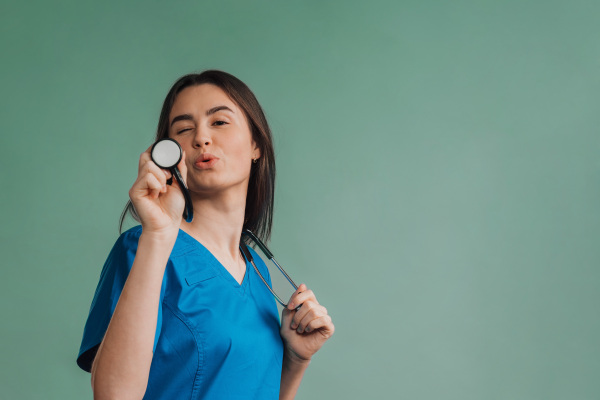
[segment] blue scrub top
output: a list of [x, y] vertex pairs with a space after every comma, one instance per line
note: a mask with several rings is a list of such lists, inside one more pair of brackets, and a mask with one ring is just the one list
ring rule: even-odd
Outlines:
[[[246, 272], [241, 286], [206, 248], [192, 237], [180, 230], [166, 267], [161, 290], [153, 356], [145, 399], [278, 399], [283, 355], [283, 346], [279, 331], [279, 316], [275, 300], [251, 265], [246, 261]], [[98, 347], [103, 338], [133, 262], [142, 228], [137, 226], [122, 234], [116, 242], [103, 268], [85, 327], [77, 362], [80, 367], [89, 372]], [[269, 273], [264, 263], [253, 249], [249, 249], [261, 273], [270, 284]]]

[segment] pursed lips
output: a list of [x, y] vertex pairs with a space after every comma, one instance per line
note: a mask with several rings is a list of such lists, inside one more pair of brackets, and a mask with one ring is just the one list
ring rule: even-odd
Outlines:
[[209, 153], [202, 153], [196, 160], [194, 164], [197, 168], [202, 169], [207, 169], [212, 167], [219, 159], [219, 158]]

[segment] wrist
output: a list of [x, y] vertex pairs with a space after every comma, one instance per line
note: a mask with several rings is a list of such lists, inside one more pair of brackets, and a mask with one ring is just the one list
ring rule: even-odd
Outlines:
[[167, 231], [155, 232], [157, 231], [145, 232], [142, 229], [138, 244], [138, 251], [143, 248], [146, 253], [152, 254], [156, 257], [161, 258], [165, 257], [168, 258], [175, 244], [177, 237], [177, 231], [171, 232]]
[[171, 228], [159, 230], [145, 230], [142, 225], [142, 232], [140, 236], [140, 241], [147, 242], [154, 245], [174, 244], [177, 238], [179, 229]]
[[293, 368], [307, 368], [310, 363], [312, 359], [306, 359], [299, 356], [294, 352], [286, 348], [284, 352], [284, 365]]

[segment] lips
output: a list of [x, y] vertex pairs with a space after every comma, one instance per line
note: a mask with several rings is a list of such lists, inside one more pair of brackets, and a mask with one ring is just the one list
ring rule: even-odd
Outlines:
[[208, 169], [215, 165], [219, 158], [209, 153], [202, 153], [196, 160], [194, 164], [196, 168], [203, 169]]

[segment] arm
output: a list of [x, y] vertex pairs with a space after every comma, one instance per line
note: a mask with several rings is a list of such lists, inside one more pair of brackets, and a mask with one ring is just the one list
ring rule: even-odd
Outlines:
[[95, 398], [100, 399], [119, 397], [137, 399], [142, 398], [146, 389], [153, 353], [154, 337], [157, 321], [161, 287], [165, 267], [176, 237], [172, 238], [142, 233], [134, 262], [102, 342], [92, 365], [92, 386]]
[[[335, 329], [331, 319], [327, 312], [326, 308], [319, 304], [313, 292], [307, 288], [305, 284], [301, 284], [291, 297], [287, 307], [282, 312], [282, 320], [280, 332], [284, 342], [284, 354], [280, 390], [280, 399], [294, 399], [305, 371], [310, 363], [312, 357], [333, 334]], [[297, 312], [295, 308], [302, 305]]]
[[304, 374], [311, 360], [308, 361], [299, 359], [286, 351], [284, 354], [280, 387], [280, 394], [279, 399], [281, 400], [294, 399]]
[[[149, 147], [140, 157], [138, 176], [128, 194], [142, 222], [142, 232], [134, 261], [103, 339], [92, 365], [92, 388], [96, 399], [128, 398], [137, 399], [142, 398], [146, 390], [152, 358], [162, 282], [168, 258], [175, 243], [181, 222], [184, 200], [178, 185], [167, 186], [166, 181], [170, 174], [160, 169], [151, 160]], [[186, 177], [185, 154], [178, 166]]]

